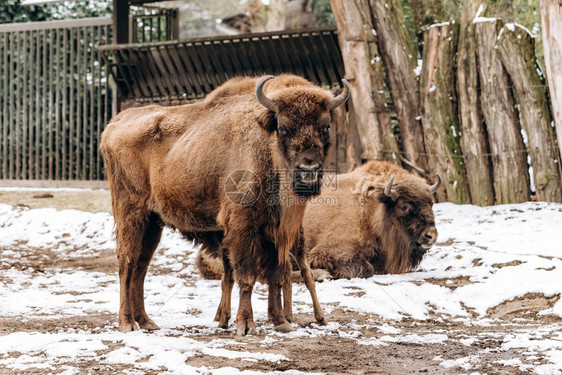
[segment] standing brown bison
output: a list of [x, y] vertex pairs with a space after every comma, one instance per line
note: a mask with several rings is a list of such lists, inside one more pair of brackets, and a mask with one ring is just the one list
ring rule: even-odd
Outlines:
[[[405, 170], [393, 164], [377, 161], [370, 161], [350, 173], [339, 175], [332, 181], [331, 185], [325, 185], [319, 198], [307, 206], [303, 223], [305, 252], [310, 260], [311, 268], [327, 270], [333, 278], [369, 277], [376, 273], [402, 273], [413, 270], [419, 263], [425, 253], [435, 242], [437, 235], [432, 208], [433, 194], [440, 184], [440, 176], [433, 186], [428, 185], [424, 179], [411, 175]], [[203, 247], [198, 255], [197, 266], [205, 278], [218, 278], [222, 273], [222, 266], [209, 248]], [[303, 250], [295, 247], [296, 259], [303, 256], [298, 254]]]
[[[188, 238], [203, 244], [213, 244], [221, 249], [225, 274], [223, 294], [232, 290], [232, 277], [240, 286], [240, 302], [236, 320], [237, 334], [255, 333], [251, 300], [253, 286], [257, 277], [268, 279], [269, 288], [269, 313], [276, 328], [283, 331], [292, 329], [282, 309], [280, 286], [290, 267], [288, 253], [300, 235], [306, 200], [318, 193], [322, 178], [322, 168], [329, 145], [328, 130], [332, 121], [338, 118], [338, 109], [346, 100], [349, 93], [348, 85], [338, 97], [293, 74], [276, 77], [237, 78], [227, 82], [210, 94], [202, 102], [174, 107], [150, 106], [125, 110], [116, 116], [103, 131], [100, 148], [107, 171], [116, 226], [117, 255], [119, 263], [120, 291], [119, 327], [121, 331], [131, 331], [140, 328], [150, 330], [159, 328], [145, 313], [143, 287], [147, 268], [157, 245], [164, 225], [176, 228]], [[218, 313], [221, 325], [226, 326], [230, 317], [230, 300], [221, 304]]]

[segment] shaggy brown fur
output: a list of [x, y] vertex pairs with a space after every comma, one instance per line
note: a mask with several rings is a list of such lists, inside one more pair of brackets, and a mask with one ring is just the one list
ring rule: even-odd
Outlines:
[[[305, 244], [313, 269], [326, 269], [335, 278], [369, 277], [376, 273], [403, 273], [413, 270], [437, 238], [432, 209], [433, 201], [430, 186], [421, 178], [412, 175], [400, 167], [385, 162], [371, 161], [350, 173], [339, 175], [332, 185], [325, 185], [317, 203], [313, 201], [307, 207], [303, 224]], [[219, 278], [223, 271], [222, 266], [207, 248], [203, 247], [198, 255], [197, 266], [204, 277], [214, 279]], [[394, 200], [383, 193], [392, 175], [396, 175], [391, 190]]]
[[[230, 295], [233, 279], [240, 285], [240, 303], [236, 320], [237, 334], [255, 333], [251, 303], [251, 294], [256, 278], [265, 279], [269, 285], [269, 313], [277, 329], [290, 330], [282, 308], [280, 288], [290, 270], [289, 251], [299, 239], [306, 200], [317, 193], [321, 182], [321, 170], [329, 144], [328, 129], [333, 119], [340, 118], [334, 105], [343, 103], [341, 97], [335, 100], [332, 94], [297, 76], [283, 75], [266, 82], [263, 89], [267, 96], [258, 103], [255, 92], [258, 78], [237, 78], [225, 83], [201, 102], [175, 107], [150, 106], [125, 110], [116, 116], [103, 131], [100, 148], [107, 171], [116, 225], [117, 254], [119, 262], [120, 288], [119, 328], [123, 331], [137, 330], [136, 321], [142, 329], [158, 329], [145, 312], [143, 286], [147, 268], [158, 243], [164, 224], [176, 228], [187, 238], [216, 250], [223, 260], [223, 297], [217, 315], [221, 326], [227, 326], [230, 315]], [[229, 195], [228, 186], [240, 189], [257, 199], [251, 201], [237, 201], [237, 195]], [[250, 171], [251, 180], [231, 181], [238, 171]]]
[[[424, 179], [414, 176], [405, 170], [393, 164], [376, 161], [370, 161], [352, 172], [337, 177], [337, 189], [324, 189], [321, 197], [326, 198], [334, 197], [337, 205], [324, 205], [311, 204], [307, 209], [304, 221], [306, 243], [310, 253], [311, 267], [327, 269], [334, 278], [369, 277], [376, 273], [403, 273], [413, 270], [419, 263], [425, 253], [435, 241], [437, 236], [432, 208], [433, 202], [432, 189]], [[387, 196], [384, 191], [392, 175], [395, 175], [391, 191], [392, 198]]]

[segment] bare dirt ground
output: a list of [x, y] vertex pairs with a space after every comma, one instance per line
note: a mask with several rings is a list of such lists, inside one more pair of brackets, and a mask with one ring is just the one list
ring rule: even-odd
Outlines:
[[[236, 339], [237, 343], [227, 346], [228, 350], [238, 350], [282, 354], [290, 360], [277, 362], [265, 361], [243, 361], [239, 359], [204, 355], [189, 357], [187, 364], [196, 367], [221, 368], [226, 367], [263, 372], [295, 370], [306, 373], [353, 374], [525, 374], [534, 372], [518, 364], [509, 364], [513, 358], [521, 358], [524, 364], [537, 365], [548, 362], [540, 355], [534, 356], [531, 363], [526, 358], [527, 348], [506, 349], [501, 345], [506, 336], [535, 330], [545, 325], [560, 323], [560, 318], [536, 313], [554, 305], [560, 296], [547, 298], [540, 294], [529, 294], [488, 310], [489, 325], [473, 325], [436, 315], [434, 319], [423, 320], [405, 319], [390, 324], [401, 331], [401, 335], [413, 337], [446, 334], [448, 339], [422, 342], [400, 340], [375, 346], [362, 344], [353, 338], [358, 333], [365, 339], [379, 339], [387, 334], [376, 327], [389, 323], [376, 315], [345, 311], [335, 307], [327, 316], [329, 321], [339, 323], [337, 331], [317, 337], [289, 337], [277, 334], [275, 342], [263, 343], [266, 335], [262, 329], [258, 335], [237, 339], [233, 328], [226, 330], [217, 329], [211, 333], [198, 334], [198, 327], [189, 327], [189, 336], [199, 341], [210, 341], [214, 339]], [[109, 196], [106, 190], [89, 191], [17, 192], [0, 191], [0, 203], [23, 205], [33, 208], [43, 207], [70, 208], [93, 212], [110, 211]], [[25, 319], [2, 316], [0, 308], [0, 337], [16, 332], [33, 332], [54, 333], [71, 329], [76, 330], [94, 331], [116, 324], [117, 314], [84, 314], [62, 319], [39, 319], [29, 316]], [[32, 269], [39, 274], [55, 269], [70, 269], [93, 270], [114, 275], [118, 274], [115, 256], [112, 251], [105, 251], [96, 259], [67, 258], [63, 253], [44, 248], [30, 252], [10, 266], [19, 269]], [[128, 366], [103, 364], [104, 354], [103, 350], [98, 358], [75, 364], [83, 374], [106, 374], [127, 372]], [[471, 282], [466, 278], [461, 277], [452, 280], [432, 279], [431, 283], [453, 289]], [[22, 371], [5, 368], [0, 363], [0, 374], [44, 374], [45, 369], [29, 369]], [[296, 319], [300, 326], [310, 325], [312, 316], [297, 314]], [[106, 343], [111, 351], [121, 343]], [[160, 374], [160, 370], [145, 370], [146, 374]], [[64, 369], [55, 367], [50, 373], [61, 373]], [[149, 272], [171, 272], [163, 268]]]

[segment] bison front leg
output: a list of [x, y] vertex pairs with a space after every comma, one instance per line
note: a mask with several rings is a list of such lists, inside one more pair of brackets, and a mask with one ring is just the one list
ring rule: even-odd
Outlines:
[[288, 332], [292, 331], [292, 327], [287, 318], [281, 302], [281, 295], [282, 285], [286, 295], [286, 291], [287, 279], [286, 275], [291, 273], [290, 264], [287, 262], [286, 264], [275, 267], [269, 274], [269, 278], [268, 283], [269, 287], [268, 304], [268, 314], [273, 322], [275, 330], [282, 332]]
[[119, 330], [125, 332], [137, 330], [136, 321], [142, 329], [154, 329], [158, 328], [146, 314], [144, 306], [144, 280], [148, 266], [161, 235], [161, 227], [156, 217], [143, 218], [139, 215], [129, 215], [125, 217], [116, 217], [116, 227], [117, 255], [119, 263], [120, 293]]
[[221, 292], [222, 290], [221, 300], [214, 320], [219, 322], [219, 328], [228, 328], [228, 322], [231, 316], [231, 297], [233, 285], [232, 269], [226, 251], [222, 250], [222, 254], [223, 266], [224, 272], [221, 281]]
[[[260, 250], [259, 242], [256, 241], [253, 235], [243, 230], [239, 231], [231, 231], [225, 237], [223, 243], [225, 249], [228, 249], [229, 257], [232, 265], [234, 280], [238, 283], [240, 291], [239, 306], [236, 318], [236, 325], [237, 335], [242, 336], [249, 334], [256, 334], [256, 326], [253, 319], [253, 312], [251, 302], [251, 298], [255, 282], [257, 277], [256, 273], [257, 267], [256, 256]], [[223, 308], [222, 312], [225, 312]]]
[[309, 291], [313, 304], [314, 315], [316, 320], [319, 325], [328, 325], [326, 320], [318, 299], [315, 287], [315, 281], [306, 252], [304, 250], [300, 250], [295, 252], [295, 257], [301, 272], [305, 285]]

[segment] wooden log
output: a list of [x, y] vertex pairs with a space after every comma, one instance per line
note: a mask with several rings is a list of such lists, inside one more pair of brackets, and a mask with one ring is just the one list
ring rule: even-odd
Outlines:
[[386, 105], [384, 75], [384, 70], [373, 30], [368, 0], [360, 0], [353, 2], [342, 0], [331, 0], [331, 6], [338, 29], [338, 37], [346, 72], [345, 77], [349, 81], [353, 103], [351, 110], [356, 120], [357, 128], [361, 142], [361, 159], [377, 159], [397, 162], [396, 156], [399, 151], [397, 142], [393, 135], [390, 117], [390, 112]]
[[557, 136], [559, 151], [562, 155], [562, 4], [560, 0], [540, 0], [541, 25], [546, 74], [548, 83], [552, 110]]
[[527, 154], [523, 143], [520, 126], [511, 89], [511, 83], [501, 61], [498, 50], [495, 48], [498, 35], [503, 23], [499, 20], [488, 20], [475, 23], [475, 33], [477, 44], [477, 53], [481, 92], [480, 103], [487, 130], [493, 169], [493, 183], [496, 201], [500, 204], [524, 202], [530, 200], [530, 193]]
[[458, 38], [458, 24], [441, 24], [429, 27], [424, 33], [423, 63], [420, 78], [420, 88], [421, 112], [425, 147], [428, 157], [431, 172], [439, 173], [444, 179], [443, 183], [436, 193], [439, 202], [448, 201], [456, 203], [469, 203], [469, 199], [460, 144], [460, 134], [455, 103], [456, 98], [455, 89], [455, 56]]
[[539, 74], [540, 68], [536, 62], [534, 40], [526, 29], [515, 24], [506, 24], [502, 29], [497, 43], [499, 54], [503, 64], [513, 83], [519, 106], [519, 116], [521, 124], [527, 135], [527, 148], [533, 169], [533, 179], [536, 191], [536, 198], [541, 201], [562, 202], [562, 182], [559, 169], [560, 161], [554, 130], [551, 125], [552, 118], [549, 106], [547, 90], [543, 78]]
[[459, 121], [461, 132], [461, 144], [471, 202], [477, 205], [484, 206], [493, 204], [494, 200], [493, 189], [491, 177], [491, 168], [488, 156], [488, 150], [486, 133], [482, 122], [478, 104], [478, 79], [476, 53], [476, 45], [473, 20], [476, 14], [479, 4], [478, 0], [468, 0], [463, 3], [460, 26], [457, 65], [457, 86]]
[[406, 28], [404, 24], [404, 17], [400, 3], [396, 0], [369, 0], [373, 19], [373, 25], [376, 32], [383, 61], [387, 74], [388, 83], [399, 123], [400, 135], [402, 146], [406, 158], [423, 168], [428, 170], [428, 165], [423, 140], [423, 134], [419, 106], [418, 82], [414, 70], [417, 64], [416, 56]]

